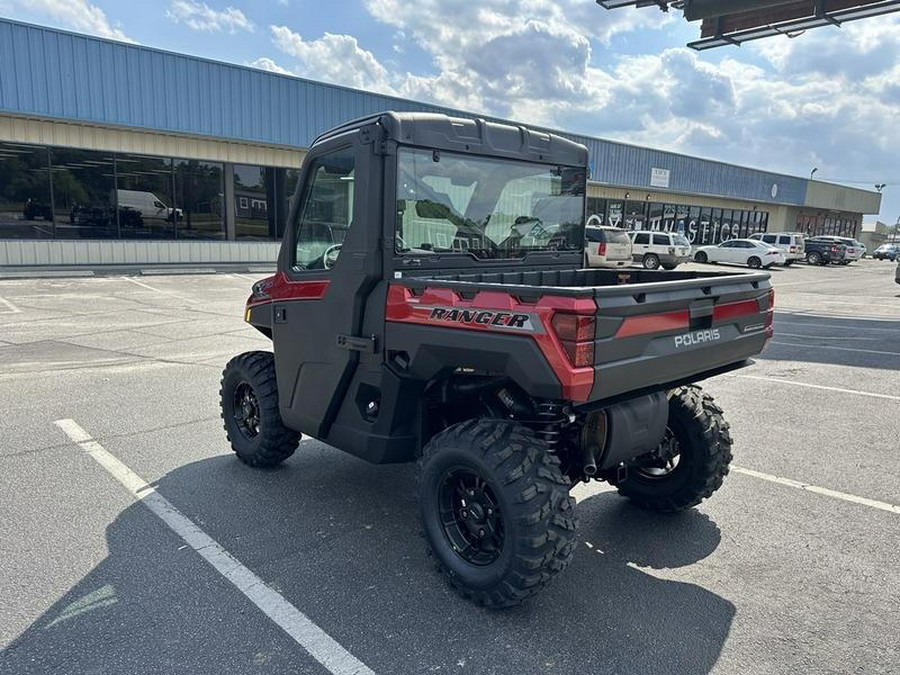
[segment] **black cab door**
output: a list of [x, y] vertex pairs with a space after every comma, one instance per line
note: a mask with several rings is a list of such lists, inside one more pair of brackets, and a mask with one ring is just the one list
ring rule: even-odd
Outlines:
[[371, 143], [361, 142], [358, 129], [316, 145], [306, 158], [279, 257], [279, 275], [288, 288], [273, 305], [273, 336], [281, 416], [288, 426], [320, 439], [326, 438], [354, 372], [360, 351], [366, 349], [366, 342], [356, 340], [362, 322], [366, 296], [381, 275], [381, 259], [368, 253], [377, 248], [378, 223], [368, 222], [366, 214], [378, 214], [378, 209], [367, 209], [367, 202], [377, 201], [370, 178], [381, 171]]

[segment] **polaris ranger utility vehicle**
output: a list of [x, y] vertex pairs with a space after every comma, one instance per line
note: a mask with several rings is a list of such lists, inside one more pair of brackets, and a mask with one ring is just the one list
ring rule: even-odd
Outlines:
[[638, 506], [663, 511], [686, 509], [714, 493], [728, 471], [732, 442], [720, 409], [693, 382], [746, 365], [772, 335], [773, 295], [767, 273], [738, 274], [580, 269], [583, 260], [587, 148], [558, 136], [514, 126], [428, 114], [385, 113], [339, 126], [316, 140], [304, 162], [274, 276], [254, 284], [244, 318], [273, 341], [274, 352], [245, 352], [225, 367], [221, 391], [222, 413], [229, 441], [240, 460], [252, 466], [273, 466], [296, 452], [301, 432], [373, 463], [418, 461], [421, 519], [430, 548], [455, 590], [477, 603], [495, 607], [512, 605], [537, 591], [568, 564], [575, 548], [576, 519], [569, 490], [577, 481], [607, 480]]

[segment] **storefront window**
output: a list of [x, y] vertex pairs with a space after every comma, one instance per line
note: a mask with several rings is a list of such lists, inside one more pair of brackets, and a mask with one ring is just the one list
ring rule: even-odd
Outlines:
[[117, 156], [117, 181], [116, 198], [119, 214], [120, 233], [122, 239], [175, 239], [175, 221], [183, 215], [180, 211], [175, 209], [172, 194], [173, 174], [171, 160], [167, 158], [132, 155]]
[[50, 182], [49, 157], [47, 148], [9, 143], [0, 143], [0, 238], [54, 238], [54, 228]]
[[671, 229], [666, 227], [663, 216], [663, 204], [658, 202], [651, 202], [648, 207], [648, 228], [652, 230], [664, 230]]
[[224, 225], [222, 215], [223, 181], [223, 164], [194, 160], [174, 160], [176, 238], [195, 239], [224, 239]]
[[115, 202], [115, 158], [109, 153], [59, 148], [52, 148], [51, 152], [56, 236], [63, 239], [96, 239], [119, 238], [120, 220], [127, 220], [130, 214], [117, 218]]
[[622, 201], [608, 201], [608, 211], [606, 224], [618, 227], [624, 227], [624, 217], [623, 212], [624, 206]]

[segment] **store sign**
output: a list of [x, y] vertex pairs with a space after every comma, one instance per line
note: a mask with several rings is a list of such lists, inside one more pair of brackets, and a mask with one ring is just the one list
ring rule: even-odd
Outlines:
[[670, 171], [667, 169], [654, 168], [651, 169], [651, 178], [650, 183], [651, 187], [662, 188], [668, 189], [670, 185]]

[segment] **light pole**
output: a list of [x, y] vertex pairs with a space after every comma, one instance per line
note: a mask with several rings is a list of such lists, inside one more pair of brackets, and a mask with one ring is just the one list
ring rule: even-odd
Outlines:
[[810, 180], [814, 179], [813, 178], [813, 176], [818, 170], [818, 168], [816, 167], [812, 169], [810, 173]]

